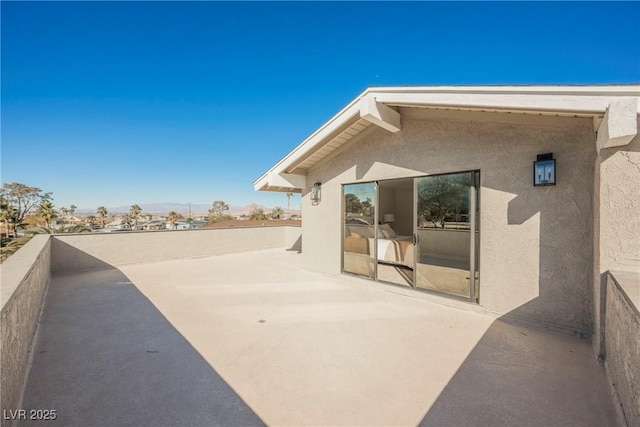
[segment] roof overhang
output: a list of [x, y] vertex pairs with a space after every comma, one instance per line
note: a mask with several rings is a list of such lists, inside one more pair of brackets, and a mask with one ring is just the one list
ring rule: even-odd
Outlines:
[[433, 86], [411, 87], [376, 87], [368, 88], [254, 182], [254, 188], [258, 191], [274, 191], [301, 192], [306, 186], [306, 173], [309, 168], [353, 138], [373, 125], [394, 133], [402, 129], [399, 107], [405, 107], [547, 115], [585, 117], [594, 119], [594, 130], [598, 131], [598, 148], [606, 148], [627, 143], [637, 134], [636, 117], [640, 110], [640, 85], [610, 85], [606, 86]]

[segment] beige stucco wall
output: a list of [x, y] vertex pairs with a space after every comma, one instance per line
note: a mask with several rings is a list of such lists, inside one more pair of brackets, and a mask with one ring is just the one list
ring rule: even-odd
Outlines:
[[[636, 136], [627, 146], [601, 150], [598, 156], [596, 165], [600, 170], [599, 188], [600, 214], [599, 234], [600, 272], [612, 269], [640, 271], [640, 136]], [[640, 119], [638, 125], [640, 129]]]
[[[35, 237], [0, 266], [0, 275], [2, 279], [2, 305], [0, 330], [1, 337], [0, 348], [1, 358], [0, 362], [1, 380], [0, 403], [3, 410], [14, 410], [19, 409], [33, 341], [40, 315], [42, 305], [50, 279], [50, 266], [51, 248], [49, 236], [40, 235]], [[2, 417], [2, 426], [9, 425], [9, 421]]]
[[55, 235], [52, 244], [52, 272], [58, 272], [100, 268], [128, 264], [179, 258], [201, 257], [229, 253], [281, 247], [295, 247], [299, 243], [301, 227], [245, 227], [204, 229], [177, 231], [79, 234], [73, 235]]
[[[640, 277], [640, 137], [636, 136], [628, 145], [600, 150], [595, 161], [594, 196], [594, 286], [593, 290], [594, 296], [594, 327], [595, 331], [594, 348], [599, 356], [603, 351], [604, 333], [601, 329], [604, 322], [605, 307], [600, 302], [605, 299], [604, 279], [600, 276], [608, 270], [627, 271]], [[640, 130], [640, 118], [637, 122]]]
[[[341, 262], [341, 184], [347, 183], [479, 169], [481, 173], [480, 267], [481, 275], [480, 304], [493, 311], [590, 332], [592, 328], [591, 306], [592, 298], [592, 217], [593, 171], [596, 135], [590, 119], [492, 113], [450, 112], [414, 109], [401, 109], [403, 130], [393, 135], [375, 126], [312, 168], [308, 173], [307, 183], [322, 182], [322, 201], [312, 207], [307, 191], [303, 193], [304, 233], [303, 257], [307, 268], [339, 274]], [[532, 187], [532, 168], [536, 155], [552, 151], [557, 162], [557, 185], [552, 187]]]

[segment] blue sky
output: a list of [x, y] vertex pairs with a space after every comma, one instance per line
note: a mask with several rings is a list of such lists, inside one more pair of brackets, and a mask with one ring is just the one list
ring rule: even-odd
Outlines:
[[640, 82], [640, 3], [504, 3], [393, 3], [371, 2], [340, 3], [204, 2], [1, 2], [2, 11], [2, 182], [16, 181], [54, 192], [54, 204], [89, 208], [157, 202], [206, 203], [221, 199], [234, 206], [252, 203], [287, 206], [285, 194], [253, 192], [252, 182], [369, 85], [468, 84], [595, 84]]

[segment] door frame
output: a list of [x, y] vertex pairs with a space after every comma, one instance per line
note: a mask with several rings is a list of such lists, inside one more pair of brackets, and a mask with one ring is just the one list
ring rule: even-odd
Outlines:
[[[479, 216], [480, 212], [478, 192], [481, 186], [480, 176], [481, 172], [479, 169], [473, 169], [452, 172], [432, 174], [365, 181], [348, 182], [341, 184], [341, 253], [340, 257], [341, 273], [366, 278], [378, 282], [406, 288], [405, 286], [378, 279], [378, 238], [380, 213], [379, 212], [379, 183], [384, 182], [409, 179], [413, 179], [412, 221], [414, 253], [413, 268], [414, 272], [413, 279], [410, 285], [411, 289], [460, 300], [464, 300], [474, 303], [479, 303], [479, 289], [477, 290], [479, 279], [479, 250], [478, 246], [480, 234]], [[418, 188], [417, 181], [421, 178], [460, 174], [469, 173], [471, 177], [469, 200], [469, 218], [470, 234], [469, 243], [470, 247], [469, 264], [469, 285], [470, 289], [468, 298], [422, 288], [416, 287], [416, 275], [418, 260], [419, 237], [417, 232]], [[373, 254], [374, 268], [373, 277], [364, 276], [344, 270], [345, 209], [344, 192], [345, 186], [356, 184], [365, 184], [374, 183], [374, 243]]]
[[[479, 267], [478, 262], [479, 254], [476, 250], [477, 244], [477, 239], [479, 239], [479, 226], [478, 221], [479, 209], [477, 193], [480, 187], [480, 169], [468, 170], [419, 176], [413, 178], [413, 233], [414, 255], [414, 279], [411, 287], [418, 290], [452, 298], [466, 300], [473, 303], [478, 303], [479, 300], [476, 289], [476, 271], [479, 277]], [[452, 175], [464, 174], [467, 173], [470, 175], [469, 198], [469, 266], [469, 297], [460, 296], [417, 287], [417, 267], [419, 263], [419, 248], [420, 240], [417, 223], [418, 215], [418, 180], [425, 178]]]

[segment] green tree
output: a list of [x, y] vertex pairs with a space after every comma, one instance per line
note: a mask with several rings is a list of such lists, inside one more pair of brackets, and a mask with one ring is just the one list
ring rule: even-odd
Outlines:
[[345, 212], [348, 214], [358, 214], [363, 213], [363, 208], [362, 203], [358, 197], [354, 193], [349, 193], [345, 195]]
[[97, 208], [97, 213], [100, 219], [100, 224], [101, 228], [104, 228], [105, 224], [105, 219], [108, 213], [107, 209], [103, 206], [101, 206]]
[[178, 215], [177, 212], [173, 211], [171, 211], [170, 213], [169, 211], [169, 216], [168, 218], [174, 230], [177, 228], [176, 223], [178, 219]]
[[265, 214], [263, 209], [258, 207], [254, 207], [250, 212], [249, 215], [249, 219], [252, 220], [266, 220], [267, 218], [266, 214]]
[[137, 230], [138, 228], [138, 220], [139, 216], [142, 211], [142, 209], [139, 205], [135, 204], [130, 207], [130, 215], [133, 220], [134, 224], [134, 229]]
[[40, 188], [28, 186], [17, 182], [14, 182], [9, 184], [5, 183], [0, 190], [0, 204], [6, 204], [12, 207], [14, 211], [12, 215], [13, 219], [12, 224], [14, 235], [17, 235], [17, 228], [23, 221], [26, 215], [41, 203], [45, 201], [51, 200], [51, 193], [44, 193]]
[[[77, 208], [78, 207], [72, 204], [69, 208], [69, 214], [72, 218], [74, 214]], [[72, 221], [72, 219], [69, 220]]]
[[5, 226], [5, 231], [7, 240], [9, 237], [9, 230], [13, 228], [13, 224], [18, 221], [17, 213], [14, 207], [8, 203], [0, 202], [0, 218], [3, 222]]
[[284, 212], [282, 208], [278, 206], [277, 206], [272, 210], [271, 217], [274, 219], [280, 219], [280, 218]]
[[433, 221], [435, 226], [439, 226], [445, 228], [446, 219], [453, 214], [468, 213], [468, 190], [470, 183], [468, 174], [460, 174], [462, 175], [444, 176], [435, 176], [420, 180], [418, 188], [418, 214]]
[[222, 212], [229, 210], [229, 206], [225, 202], [220, 200], [217, 200], [213, 202], [212, 207], [213, 208], [209, 209], [209, 214], [215, 216], [220, 216], [224, 213]]
[[371, 219], [374, 215], [374, 207], [371, 198], [367, 197], [362, 203], [362, 213], [364, 216], [371, 217]]
[[96, 224], [97, 218], [95, 215], [89, 215], [88, 217], [87, 215], [86, 221], [93, 226], [94, 225]]
[[28, 242], [34, 235], [26, 235], [10, 240], [12, 241], [6, 242], [3, 240], [1, 249], [0, 250], [0, 262], [4, 262], [7, 258], [13, 254]]
[[36, 215], [42, 218], [45, 222], [46, 228], [50, 230], [51, 220], [52, 220], [58, 217], [57, 213], [54, 208], [53, 204], [49, 201], [44, 201], [36, 208]]

